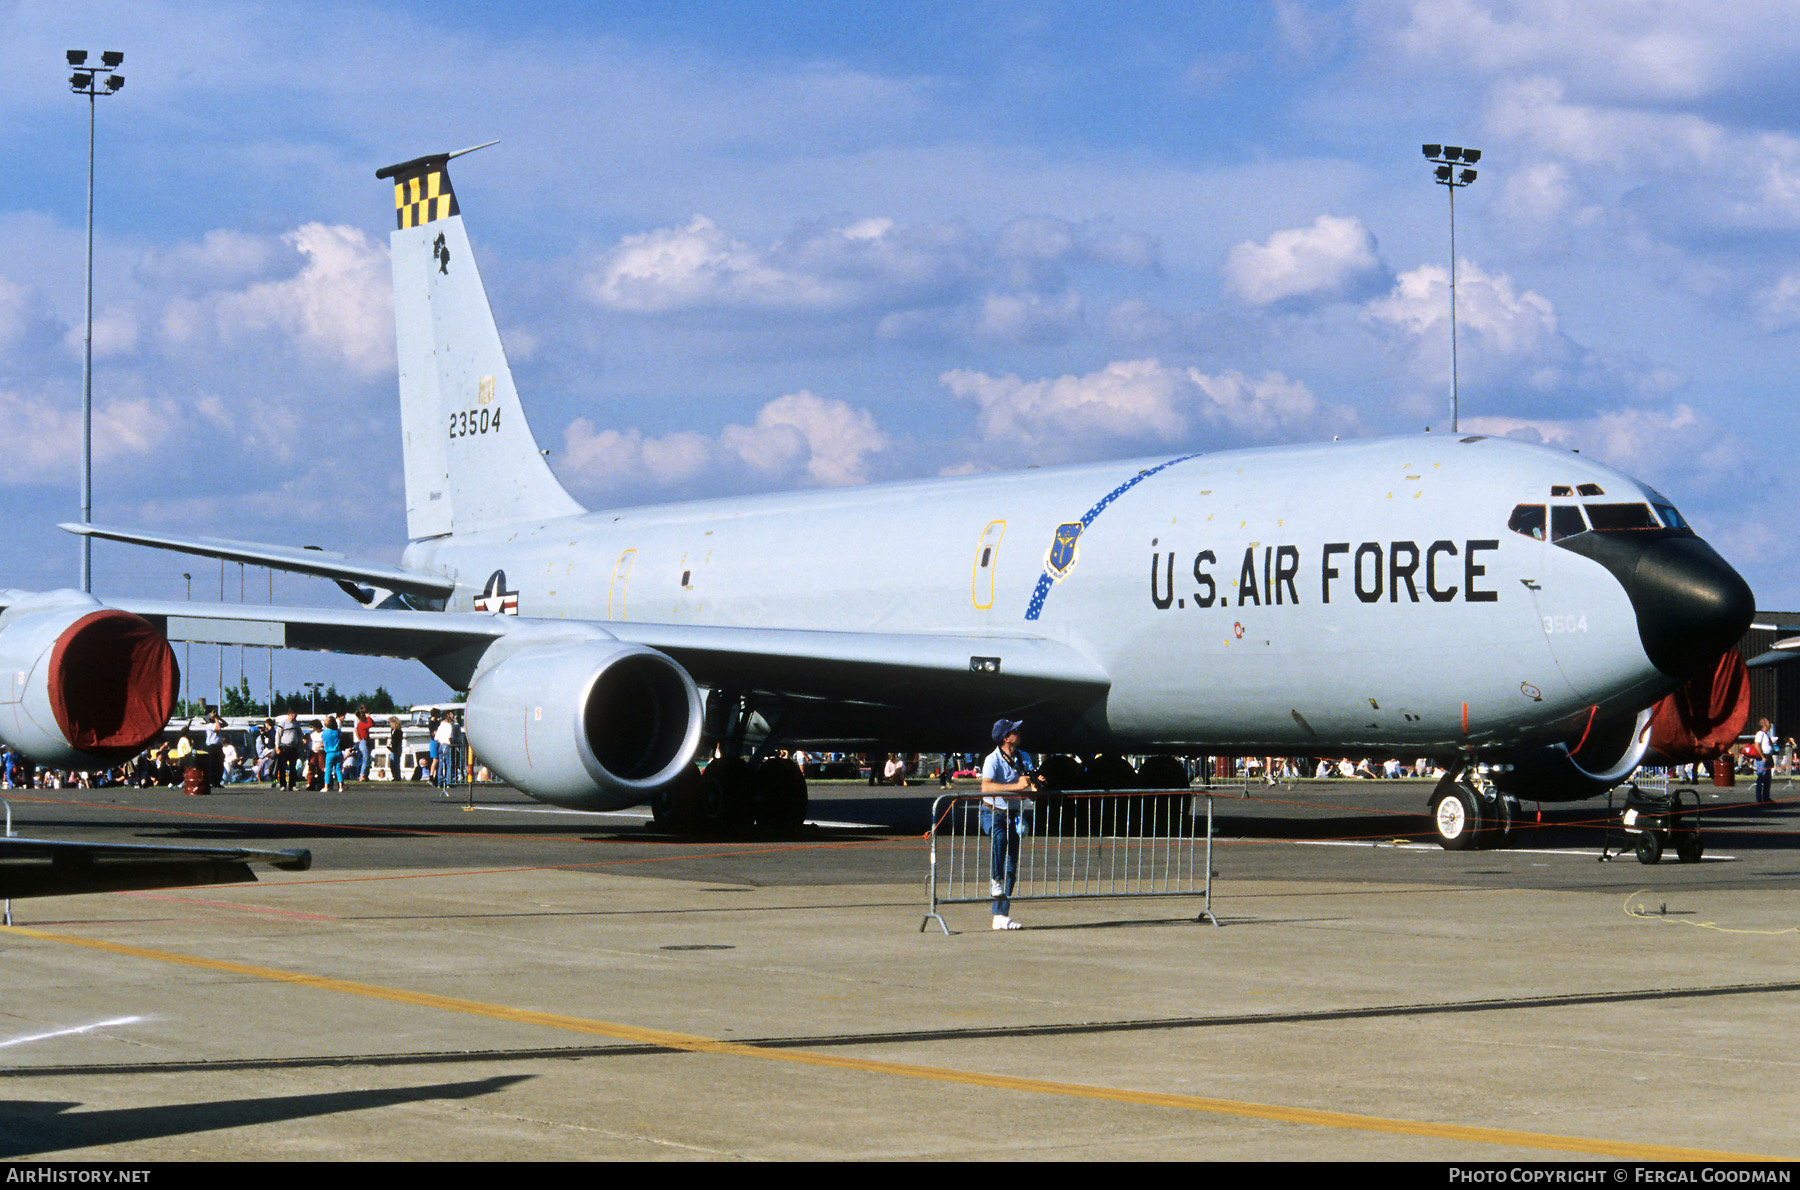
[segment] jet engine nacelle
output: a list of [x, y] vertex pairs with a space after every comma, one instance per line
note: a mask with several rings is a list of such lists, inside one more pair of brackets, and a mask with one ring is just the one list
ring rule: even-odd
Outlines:
[[0, 619], [0, 739], [36, 763], [58, 768], [93, 769], [108, 767], [133, 757], [159, 735], [174, 709], [179, 687], [179, 667], [165, 638], [143, 618], [105, 606], [87, 594], [65, 591], [37, 595], [10, 605]]
[[1641, 764], [1649, 748], [1652, 734], [1652, 709], [1645, 709], [1636, 715], [1591, 727], [1575, 747], [1564, 743], [1515, 751], [1509, 767], [1502, 767], [1494, 773], [1494, 781], [1503, 793], [1531, 801], [1574, 801], [1602, 794], [1626, 779]]
[[1710, 760], [1733, 744], [1748, 718], [1750, 699], [1749, 677], [1743, 658], [1732, 648], [1682, 686], [1636, 716], [1593, 727], [1575, 748], [1562, 744], [1523, 750], [1513, 756], [1511, 768], [1496, 772], [1495, 781], [1502, 791], [1530, 801], [1575, 800], [1604, 793], [1626, 779], [1640, 763], [1676, 764]]
[[686, 772], [699, 746], [703, 708], [694, 682], [684, 669], [663, 653], [603, 636], [519, 640], [511, 635], [493, 646], [478, 668], [467, 694], [465, 717], [468, 740], [476, 757], [502, 778], [537, 799], [574, 809], [607, 810], [642, 804]]

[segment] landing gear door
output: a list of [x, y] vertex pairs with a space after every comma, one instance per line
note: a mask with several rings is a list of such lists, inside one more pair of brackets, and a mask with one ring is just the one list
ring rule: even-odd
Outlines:
[[1005, 530], [1005, 521], [996, 519], [985, 527], [978, 542], [974, 558], [971, 588], [972, 605], [978, 610], [989, 610], [994, 602], [994, 576], [998, 549]]

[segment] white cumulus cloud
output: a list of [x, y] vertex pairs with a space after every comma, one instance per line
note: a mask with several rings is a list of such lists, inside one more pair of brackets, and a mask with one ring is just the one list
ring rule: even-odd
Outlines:
[[1253, 305], [1265, 305], [1298, 297], [1331, 297], [1340, 295], [1380, 272], [1373, 236], [1357, 218], [1346, 216], [1320, 215], [1310, 227], [1279, 230], [1265, 243], [1243, 242], [1228, 250], [1225, 267], [1227, 282], [1238, 295]]
[[[1558, 333], [1558, 319], [1552, 302], [1531, 290], [1519, 290], [1505, 274], [1490, 274], [1470, 261], [1458, 262], [1456, 317], [1460, 349], [1474, 348], [1504, 360], [1560, 357], [1566, 348]], [[1444, 355], [1449, 353], [1449, 272], [1446, 266], [1427, 264], [1399, 275], [1391, 293], [1364, 305], [1365, 316], [1376, 324], [1433, 344], [1442, 338]]]
[[[10, 427], [8, 465], [0, 474], [0, 484], [11, 486], [44, 483], [73, 482], [80, 469], [82, 426], [79, 399], [61, 402], [47, 396], [0, 388], [0, 421]], [[182, 427], [183, 413], [174, 403], [165, 399], [132, 398], [97, 402], [93, 422], [93, 455], [96, 466], [117, 465], [147, 460], [162, 449]]]
[[803, 480], [826, 487], [865, 483], [869, 458], [889, 448], [892, 442], [870, 412], [802, 390], [778, 397], [764, 405], [751, 425], [727, 424], [715, 437], [689, 430], [648, 437], [635, 430], [596, 429], [590, 419], [579, 418], [567, 427], [558, 471], [578, 490], [600, 492], [679, 487], [724, 470], [736, 470], [758, 481], [794, 482]]
[[394, 341], [390, 271], [387, 251], [355, 227], [308, 223], [282, 237], [300, 265], [291, 275], [257, 282], [240, 289], [170, 301], [160, 319], [164, 342], [176, 345], [210, 333], [225, 342], [271, 333], [286, 337], [307, 353], [342, 364], [363, 375], [375, 375], [394, 367]]
[[1255, 378], [1233, 370], [1209, 376], [1198, 369], [1167, 366], [1154, 359], [1115, 362], [1096, 372], [1033, 380], [961, 369], [945, 372], [940, 378], [952, 394], [977, 405], [980, 431], [986, 439], [1037, 457], [1061, 459], [1085, 453], [1096, 440], [1173, 444], [1203, 426], [1228, 431], [1235, 440], [1265, 438], [1288, 427], [1337, 421], [1348, 425], [1348, 414], [1323, 406], [1305, 384], [1272, 371]]

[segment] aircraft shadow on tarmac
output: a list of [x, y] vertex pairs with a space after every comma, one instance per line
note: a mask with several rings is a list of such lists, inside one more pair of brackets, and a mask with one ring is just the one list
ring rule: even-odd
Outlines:
[[532, 1076], [506, 1075], [463, 1082], [206, 1103], [79, 1112], [80, 1103], [61, 1101], [0, 1101], [0, 1158], [16, 1158], [330, 1115], [347, 1112], [438, 1100], [470, 1099], [499, 1091]]

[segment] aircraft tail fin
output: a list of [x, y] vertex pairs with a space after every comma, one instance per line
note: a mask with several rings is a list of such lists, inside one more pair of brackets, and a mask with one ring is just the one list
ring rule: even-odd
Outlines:
[[408, 532], [411, 540], [475, 531], [511, 522], [576, 514], [583, 511], [554, 476], [528, 427], [447, 172], [447, 161], [461, 153], [439, 153], [384, 168], [376, 177], [393, 180], [397, 223], [391, 242]]

